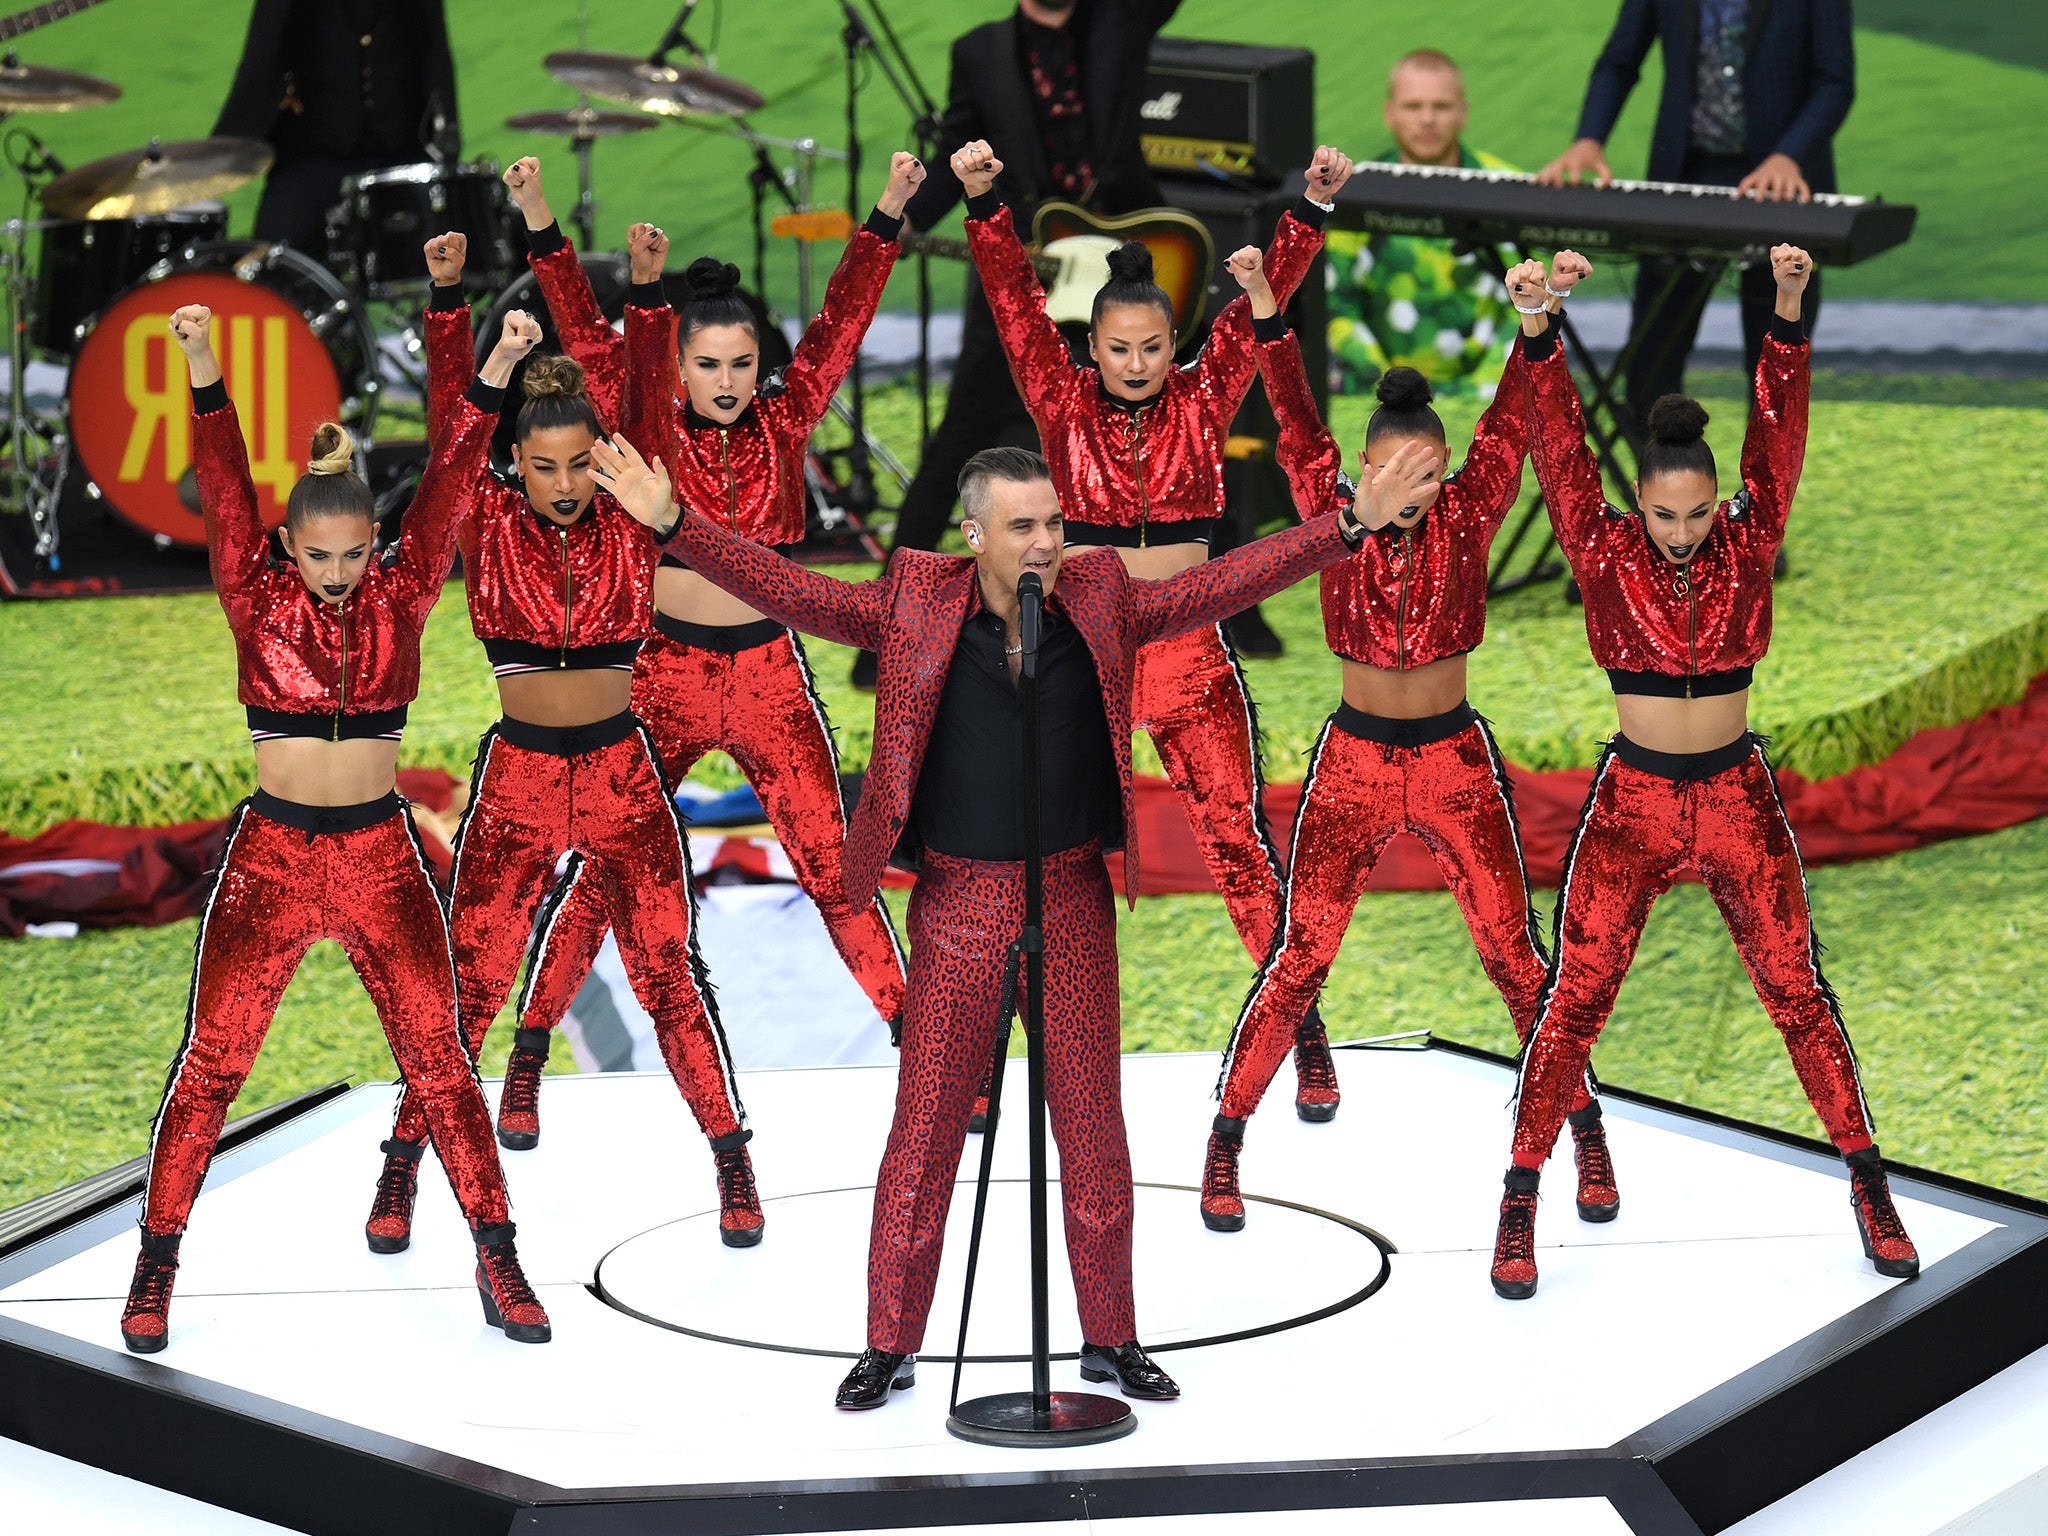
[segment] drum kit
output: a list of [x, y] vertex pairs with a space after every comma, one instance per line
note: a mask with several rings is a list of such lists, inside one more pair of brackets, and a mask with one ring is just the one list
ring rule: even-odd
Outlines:
[[[521, 230], [494, 162], [404, 164], [347, 178], [328, 217], [326, 252], [302, 252], [282, 243], [228, 238], [223, 198], [269, 171], [272, 151], [260, 140], [216, 138], [150, 144], [65, 171], [31, 133], [32, 152], [8, 156], [27, 185], [34, 216], [0, 222], [0, 286], [12, 315], [5, 428], [0, 430], [0, 513], [26, 515], [37, 579], [60, 582], [58, 510], [68, 488], [106, 506], [164, 550], [203, 547], [182, 368], [166, 337], [167, 316], [181, 304], [205, 304], [215, 312], [216, 343], [250, 443], [253, 476], [279, 522], [312, 424], [338, 419], [369, 449], [385, 382], [425, 383], [417, 317], [430, 283], [422, 246], [432, 233], [457, 229], [470, 237], [465, 282], [486, 308], [479, 354], [515, 306], [544, 312], [524, 264]], [[596, 253], [592, 153], [596, 144], [682, 118], [747, 140], [755, 151], [757, 222], [765, 177], [792, 207], [807, 199], [815, 160], [846, 158], [811, 141], [768, 139], [739, 120], [764, 104], [754, 89], [704, 68], [667, 65], [664, 48], [652, 59], [582, 50], [549, 54], [543, 67], [580, 96], [576, 108], [515, 115], [507, 127], [569, 140], [578, 168], [577, 200], [570, 215], [582, 251]], [[0, 67], [0, 114], [75, 110], [118, 99], [120, 87], [84, 74], [11, 62]], [[407, 500], [424, 451], [370, 460], [381, 509]], [[597, 253], [585, 258], [602, 303], [623, 314], [625, 258]], [[32, 362], [68, 367], [61, 405], [30, 400], [26, 377]], [[772, 145], [792, 150], [797, 164], [786, 178], [766, 157]], [[799, 248], [803, 313], [810, 313], [809, 245]], [[592, 107], [592, 96], [632, 110]]]

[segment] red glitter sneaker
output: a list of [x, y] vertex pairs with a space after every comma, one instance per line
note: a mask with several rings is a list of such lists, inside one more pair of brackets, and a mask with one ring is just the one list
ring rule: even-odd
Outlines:
[[510, 1150], [528, 1150], [536, 1146], [539, 1138], [538, 1095], [541, 1077], [547, 1062], [552, 1031], [536, 1028], [516, 1029], [513, 1049], [508, 1060], [501, 1094], [496, 1135], [501, 1146]]
[[418, 1167], [426, 1143], [393, 1138], [379, 1144], [386, 1158], [365, 1232], [369, 1250], [381, 1254], [398, 1253], [408, 1248], [417, 1189]]
[[127, 1348], [135, 1353], [155, 1353], [164, 1349], [168, 1340], [168, 1310], [177, 1269], [181, 1234], [160, 1235], [142, 1231], [141, 1248], [120, 1328]]
[[1844, 1156], [1851, 1178], [1851, 1200], [1866, 1256], [1881, 1276], [1904, 1279], [1916, 1277], [1920, 1268], [1917, 1253], [1893, 1204], [1878, 1149], [1874, 1146]]
[[1603, 1223], [1614, 1220], [1619, 1210], [1619, 1193], [1610, 1153], [1605, 1136], [1600, 1103], [1594, 1099], [1583, 1109], [1574, 1112], [1568, 1117], [1574, 1141], [1578, 1183], [1576, 1200], [1579, 1217], [1586, 1222]]
[[1297, 1080], [1296, 1108], [1298, 1117], [1303, 1121], [1321, 1123], [1334, 1119], [1340, 1100], [1336, 1074], [1325, 1027], [1318, 1010], [1311, 1006], [1298, 1027], [1294, 1055]]
[[1245, 1210], [1239, 1187], [1238, 1161], [1242, 1146], [1245, 1121], [1218, 1114], [1213, 1121], [1207, 1152], [1201, 1189], [1200, 1208], [1204, 1225], [1212, 1231], [1231, 1232], [1242, 1230], [1245, 1224]]
[[487, 1325], [501, 1330], [510, 1340], [540, 1344], [551, 1340], [551, 1327], [545, 1312], [524, 1275], [515, 1249], [515, 1225], [509, 1222], [472, 1228], [478, 1255], [476, 1279]]
[[752, 1131], [743, 1129], [728, 1136], [711, 1139], [721, 1203], [720, 1234], [724, 1246], [739, 1248], [755, 1246], [762, 1240], [765, 1223], [746, 1146], [752, 1135]]
[[1497, 1294], [1506, 1299], [1525, 1299], [1536, 1293], [1538, 1274], [1534, 1254], [1534, 1225], [1538, 1196], [1539, 1170], [1511, 1165], [1504, 1179], [1505, 1193], [1501, 1204], [1499, 1228], [1491, 1273], [1492, 1285]]

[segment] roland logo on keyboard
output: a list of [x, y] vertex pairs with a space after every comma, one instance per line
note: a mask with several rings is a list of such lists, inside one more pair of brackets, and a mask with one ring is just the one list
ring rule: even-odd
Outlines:
[[1177, 118], [1184, 98], [1182, 92], [1168, 91], [1155, 98], [1147, 100], [1142, 104], [1140, 115], [1143, 120], [1155, 122], [1171, 122]]

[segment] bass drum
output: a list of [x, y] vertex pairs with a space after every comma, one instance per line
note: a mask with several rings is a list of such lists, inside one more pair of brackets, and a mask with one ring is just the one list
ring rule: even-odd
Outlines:
[[469, 237], [465, 276], [473, 289], [487, 292], [509, 279], [516, 265], [510, 234], [508, 198], [494, 160], [448, 167], [431, 164], [404, 165], [350, 177], [342, 183], [343, 201], [329, 217], [329, 258], [338, 273], [377, 300], [415, 298], [429, 287], [430, 275], [423, 249], [426, 240], [451, 229]]
[[221, 203], [203, 203], [145, 218], [50, 221], [42, 226], [35, 304], [30, 313], [29, 338], [34, 347], [50, 356], [69, 358], [95, 314], [161, 262], [198, 243], [219, 240], [226, 232], [226, 209]]
[[323, 421], [338, 420], [367, 448], [378, 402], [375, 344], [358, 307], [328, 270], [286, 245], [229, 240], [197, 245], [157, 267], [89, 323], [72, 369], [67, 399], [73, 451], [93, 490], [126, 520], [167, 544], [204, 547], [204, 525], [191, 490], [192, 441], [188, 373], [168, 329], [170, 315], [183, 305], [200, 304], [214, 311], [213, 343], [239, 414], [260, 509], [268, 526], [281, 524], [291, 488], [304, 470], [312, 431]]
[[[501, 335], [507, 313], [522, 309], [537, 318], [543, 335], [534, 353], [558, 353], [564, 349], [533, 272], [529, 269], [498, 295], [476, 333], [476, 364], [481, 367]], [[622, 330], [626, 296], [630, 285], [630, 259], [614, 253], [593, 253], [579, 258], [602, 312], [616, 330]], [[757, 296], [744, 292], [740, 295], [754, 313], [761, 342], [761, 378], [787, 367], [794, 355], [788, 341]], [[491, 466], [502, 474], [510, 474], [514, 422], [523, 397], [522, 385], [526, 363], [523, 358], [514, 368], [506, 395], [506, 403], [492, 442]], [[679, 311], [688, 298], [688, 287], [680, 273], [665, 273], [662, 282], [668, 301]]]

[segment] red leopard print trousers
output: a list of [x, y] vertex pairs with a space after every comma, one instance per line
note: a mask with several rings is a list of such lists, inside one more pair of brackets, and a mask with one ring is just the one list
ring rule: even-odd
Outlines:
[[[880, 895], [857, 911], [845, 896], [840, 860], [847, 827], [833, 739], [798, 640], [772, 621], [714, 630], [660, 619], [634, 665], [632, 708], [647, 723], [670, 783], [680, 779], [709, 750], [727, 751], [754, 788], [803, 889], [815, 904], [844, 963], [884, 1020], [902, 1017], [905, 961]], [[610, 927], [609, 913], [597, 888], [568, 871], [543, 909], [519, 1010], [523, 1027], [552, 1029], [559, 1023], [586, 976]], [[718, 639], [720, 646], [683, 643], [670, 630]]]
[[1799, 1078], [1833, 1145], [1847, 1153], [1872, 1145], [1871, 1120], [1837, 999], [1821, 972], [1800, 855], [1760, 742], [1751, 737], [1739, 761], [1707, 778], [1673, 779], [1624, 762], [1612, 745], [1603, 757], [1567, 857], [1559, 903], [1554, 968], [1521, 1071], [1513, 1162], [1538, 1168], [1556, 1139], [1594, 1043], [1610, 1014], [1655, 899], [1669, 889], [1686, 865], [1696, 868], [1724, 918], [1762, 1004], [1783, 1038]]
[[[894, 1119], [878, 1179], [869, 1258], [869, 1345], [896, 1354], [920, 1350], [938, 1273], [947, 1217], [974, 1099], [995, 1046], [1004, 960], [1023, 923], [1023, 865], [927, 854], [908, 907], [911, 954], [908, 1001]], [[1057, 1144], [1067, 1246], [1082, 1331], [1088, 1343], [1121, 1344], [1137, 1337], [1132, 1287], [1132, 1175], [1120, 1095], [1120, 1019], [1114, 900], [1098, 844], [1092, 843], [1045, 857], [1046, 1095], [1051, 1132]]]

